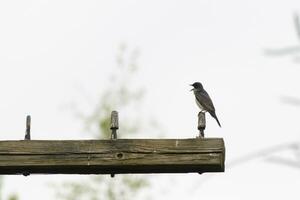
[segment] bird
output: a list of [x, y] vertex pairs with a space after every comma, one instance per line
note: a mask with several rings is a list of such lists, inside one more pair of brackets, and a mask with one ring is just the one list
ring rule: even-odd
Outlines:
[[203, 87], [203, 86], [200, 82], [196, 82], [194, 83], [189, 85], [194, 87], [190, 90], [193, 91], [195, 96], [196, 103], [200, 109], [200, 112], [209, 112], [211, 116], [215, 119], [220, 127], [221, 127], [221, 125], [217, 117], [213, 103], [210, 97]]

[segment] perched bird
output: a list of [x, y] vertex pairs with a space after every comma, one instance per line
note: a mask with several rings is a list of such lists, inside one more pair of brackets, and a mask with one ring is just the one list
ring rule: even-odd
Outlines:
[[201, 83], [200, 82], [196, 82], [190, 85], [194, 87], [194, 88], [190, 90], [194, 92], [195, 98], [197, 104], [200, 109], [200, 112], [209, 112], [212, 117], [215, 118], [219, 126], [221, 127], [220, 123], [215, 112], [215, 109], [212, 101], [210, 97], [206, 91], [204, 89]]

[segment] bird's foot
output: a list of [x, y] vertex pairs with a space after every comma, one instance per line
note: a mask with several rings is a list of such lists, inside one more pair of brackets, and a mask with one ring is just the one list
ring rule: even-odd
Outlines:
[[206, 111], [202, 110], [198, 113], [198, 117], [199, 116], [202, 114], [204, 114], [205, 116]]

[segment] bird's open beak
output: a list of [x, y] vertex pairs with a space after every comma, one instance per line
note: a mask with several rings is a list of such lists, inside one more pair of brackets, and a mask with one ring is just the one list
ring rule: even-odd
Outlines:
[[[195, 89], [193, 88], [189, 91], [193, 91]], [[193, 86], [193, 84], [188, 84], [191, 86]]]

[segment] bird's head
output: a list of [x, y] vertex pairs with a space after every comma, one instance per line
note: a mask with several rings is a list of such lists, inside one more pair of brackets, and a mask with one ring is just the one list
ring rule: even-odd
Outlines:
[[194, 90], [197, 89], [195, 90], [199, 89], [203, 89], [203, 87], [201, 83], [200, 82], [196, 82], [192, 84], [189, 85], [194, 87], [193, 88], [193, 89], [190, 90], [192, 91]]

